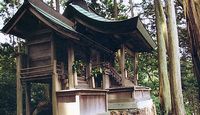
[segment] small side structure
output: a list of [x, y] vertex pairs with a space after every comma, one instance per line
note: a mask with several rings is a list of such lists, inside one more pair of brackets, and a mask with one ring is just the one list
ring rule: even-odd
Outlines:
[[[1, 31], [18, 37], [24, 39], [25, 43], [23, 51], [20, 49], [21, 45], [19, 43], [18, 50], [16, 57], [17, 59], [17, 115], [23, 115], [23, 108], [26, 108], [26, 115], [39, 114], [37, 110], [30, 105], [31, 99], [31, 90], [33, 83], [47, 84], [49, 93], [50, 102], [47, 110], [48, 114], [57, 115], [89, 115], [112, 114], [141, 114], [141, 115], [149, 113], [153, 114], [153, 104], [150, 95], [150, 89], [146, 87], [137, 86], [132, 79], [137, 80], [132, 76], [128, 75], [125, 65], [126, 58], [124, 57], [127, 55], [134, 57], [135, 52], [149, 52], [153, 50], [155, 46], [155, 44], [151, 38], [138, 17], [133, 18], [121, 21], [112, 21], [101, 17], [90, 11], [91, 10], [83, 0], [77, 0], [67, 3], [66, 9], [62, 15], [41, 1], [39, 0], [26, 0], [16, 13], [2, 29]], [[116, 52], [120, 52], [120, 55], [118, 59], [119, 68], [117, 70], [114, 66], [115, 64]], [[22, 95], [23, 90], [22, 85], [24, 86], [26, 106], [24, 107], [22, 103], [24, 99]]]

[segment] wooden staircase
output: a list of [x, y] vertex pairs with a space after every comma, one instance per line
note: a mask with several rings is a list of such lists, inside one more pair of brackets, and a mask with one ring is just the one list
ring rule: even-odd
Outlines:
[[129, 86], [134, 86], [134, 83], [128, 79], [126, 78], [124, 78], [124, 84], [122, 80], [123, 79], [121, 75], [122, 74], [119, 74], [115, 68], [111, 66], [108, 66], [105, 72], [105, 74], [106, 74], [113, 78], [118, 84], [118, 85], [122, 86], [126, 86], [131, 87]]
[[75, 87], [78, 89], [89, 89], [89, 85], [85, 78], [86, 77], [77, 77], [78, 82], [78, 86]]
[[109, 69], [109, 76], [110, 76], [115, 79], [116, 82], [120, 85], [122, 85], [122, 77], [117, 71], [114, 67], [110, 66]]

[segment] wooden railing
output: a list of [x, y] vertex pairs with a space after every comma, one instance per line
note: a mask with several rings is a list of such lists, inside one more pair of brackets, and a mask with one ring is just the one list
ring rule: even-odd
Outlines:
[[52, 72], [52, 68], [53, 70], [52, 65], [44, 65], [46, 66], [41, 66], [35, 67], [25, 68], [21, 69], [21, 76], [24, 77], [35, 76], [47, 74], [51, 74]]
[[122, 83], [122, 76], [117, 72], [115, 68], [110, 66], [109, 68], [111, 76], [121, 85]]
[[57, 63], [56, 66], [56, 71], [58, 75], [60, 80], [68, 79], [67, 78], [67, 74], [64, 68], [64, 64], [62, 63]]
[[99, 63], [101, 64], [97, 64], [92, 66], [93, 68], [98, 67], [102, 68], [104, 70], [104, 74], [106, 74], [110, 76], [111, 77], [113, 77], [118, 84], [122, 85], [122, 77], [117, 71], [117, 70], [108, 63]]

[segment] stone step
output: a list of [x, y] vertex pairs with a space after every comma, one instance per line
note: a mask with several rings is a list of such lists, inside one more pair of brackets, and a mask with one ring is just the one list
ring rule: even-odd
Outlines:
[[96, 115], [111, 115], [110, 112], [105, 112], [103, 113], [99, 113]]
[[77, 84], [79, 85], [75, 87], [78, 89], [89, 89], [89, 85], [87, 84]]
[[78, 82], [78, 86], [75, 87], [78, 89], [89, 89], [89, 83], [88, 85], [87, 80], [86, 82], [84, 77], [77, 77]]
[[83, 83], [87, 84], [87, 81], [84, 81], [78, 80], [78, 83], [83, 84], [81, 83], [85, 84]]
[[77, 77], [77, 79], [81, 81], [85, 81], [85, 77]]

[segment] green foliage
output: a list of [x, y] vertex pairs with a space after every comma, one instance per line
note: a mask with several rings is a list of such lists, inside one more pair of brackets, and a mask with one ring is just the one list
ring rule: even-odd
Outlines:
[[[115, 19], [113, 18], [114, 16], [114, 12], [113, 8], [114, 10], [114, 5], [113, 0], [100, 0], [100, 2], [98, 2], [95, 0], [91, 0], [90, 6], [101, 16], [109, 19]], [[118, 18], [117, 20], [127, 19], [128, 16], [127, 13], [124, 12], [127, 12], [128, 8], [126, 5], [122, 4], [118, 4]]]
[[0, 47], [0, 114], [3, 115], [15, 115], [16, 113], [16, 80], [15, 71], [16, 73], [15, 66], [15, 58], [10, 55], [14, 53], [14, 49], [11, 45], [7, 43], [3, 44], [1, 42]]
[[[198, 87], [197, 81], [193, 74], [193, 68], [190, 51], [189, 42], [187, 35], [186, 25], [183, 13], [182, 7], [176, 5], [178, 28], [180, 45], [181, 57], [181, 65], [182, 83], [184, 98], [186, 109], [188, 115], [192, 114], [197, 111], [199, 107], [198, 97], [198, 91], [197, 87]], [[15, 71], [16, 73], [15, 64], [15, 59], [11, 56], [14, 52], [14, 48], [9, 44], [5, 43], [6, 44], [0, 44], [0, 115], [16, 115], [16, 80]], [[158, 65], [157, 52], [156, 50], [150, 53], [143, 53], [139, 55], [139, 85], [147, 86], [152, 89], [151, 93], [152, 98], [155, 102], [158, 114], [160, 114], [159, 110], [159, 88], [158, 69]], [[145, 24], [145, 26], [149, 31], [153, 38], [155, 37], [155, 17], [153, 5], [152, 1], [148, 0], [142, 0], [141, 4], [136, 4], [135, 6], [142, 8], [140, 15], [140, 19], [141, 18]], [[101, 0], [97, 3], [96, 0], [92, 0], [89, 5], [100, 15], [106, 18], [113, 19], [113, 0]], [[32, 84], [31, 95], [32, 98], [31, 103], [32, 107], [36, 107], [39, 102], [44, 101], [49, 101], [49, 97], [45, 93], [47, 86], [44, 84]], [[0, 2], [0, 15], [4, 22], [7, 22], [19, 6], [19, 1], [15, 0], [5, 0]], [[126, 19], [128, 16], [127, 11], [128, 13], [128, 6], [121, 3], [118, 5], [118, 9], [119, 19]], [[78, 70], [80, 71], [76, 72], [81, 74], [85, 65], [82, 61], [75, 61], [73, 67], [74, 71]], [[128, 55], [126, 58], [126, 67], [131, 73], [134, 68], [132, 60]], [[92, 70], [94, 75], [102, 72], [101, 68], [95, 68]], [[119, 69], [119, 64], [115, 66]], [[60, 1], [63, 3], [66, 1], [62, 0]]]
[[95, 67], [93, 68], [92, 69], [92, 76], [97, 77], [99, 76], [97, 75], [102, 75], [103, 71], [102, 67]]
[[126, 58], [125, 63], [125, 69], [126, 69], [128, 73], [128, 77], [133, 77], [134, 75], [134, 58], [127, 53], [125, 53], [125, 60]]
[[84, 61], [80, 60], [75, 60], [72, 66], [73, 70], [74, 73], [76, 71], [78, 76], [82, 75], [85, 71], [85, 69], [86, 65]]
[[49, 90], [49, 88], [47, 84], [36, 83], [32, 83], [34, 84], [30, 84], [32, 85], [31, 90], [31, 107], [34, 108], [41, 102], [45, 102], [50, 103]]
[[0, 16], [3, 20], [5, 25], [6, 21], [7, 23], [10, 18], [11, 20], [11, 18], [14, 14], [14, 13], [20, 5], [20, 0], [2, 0], [4, 1], [0, 1]]
[[160, 109], [159, 92], [159, 83], [158, 64], [157, 53], [158, 52], [154, 51], [151, 53], [143, 53], [139, 55], [139, 62], [138, 66], [139, 64], [138, 81], [139, 85], [146, 86], [151, 88], [151, 96], [156, 106], [157, 114], [160, 114]]

